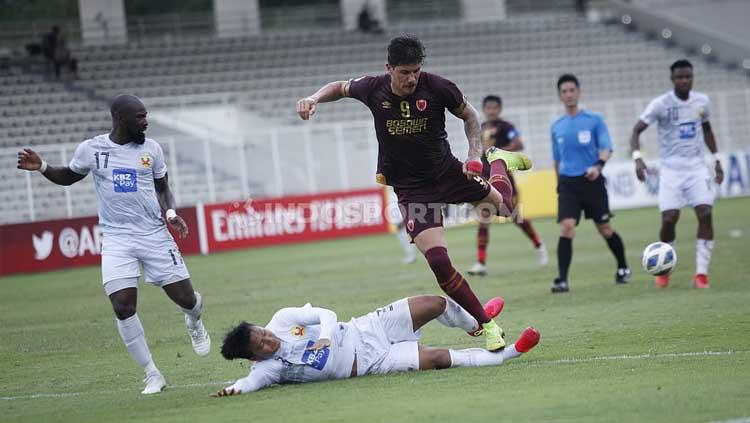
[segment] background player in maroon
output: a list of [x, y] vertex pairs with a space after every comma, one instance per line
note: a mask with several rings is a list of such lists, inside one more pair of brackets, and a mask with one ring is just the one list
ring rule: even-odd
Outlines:
[[[507, 172], [511, 170], [524, 170], [531, 167], [530, 161], [523, 155], [493, 148], [487, 152], [491, 167], [490, 185], [480, 177], [482, 148], [479, 120], [476, 110], [468, 103], [456, 85], [447, 79], [421, 70], [424, 57], [424, 46], [415, 36], [398, 36], [389, 41], [386, 74], [374, 77], [365, 76], [349, 81], [337, 81], [327, 84], [312, 95], [297, 102], [297, 112], [304, 121], [316, 112], [317, 103], [334, 101], [344, 97], [354, 98], [367, 105], [372, 113], [379, 146], [377, 169], [377, 181], [394, 187], [409, 235], [427, 260], [441, 288], [480, 323], [487, 342], [487, 349], [493, 351], [503, 348], [505, 344], [502, 329], [490, 319], [466, 281], [452, 265], [448, 255], [442, 219], [442, 207], [447, 203], [471, 203], [482, 209], [508, 216], [512, 213], [512, 187]], [[468, 159], [463, 163], [452, 155], [445, 128], [445, 109], [463, 120], [469, 146]]]
[[[495, 147], [510, 151], [523, 151], [523, 144], [519, 133], [512, 123], [501, 118], [502, 108], [502, 98], [496, 95], [488, 95], [483, 100], [483, 111], [485, 119], [481, 126], [482, 134], [482, 141], [484, 149]], [[477, 244], [477, 262], [468, 270], [468, 274], [484, 276], [487, 272], [486, 265], [487, 249], [489, 241], [489, 215], [485, 215], [478, 225]], [[534, 229], [529, 219], [522, 218], [513, 220], [532, 242], [536, 251], [537, 258], [541, 266], [545, 266], [548, 262], [548, 254], [545, 245]], [[490, 165], [485, 156], [482, 156], [483, 168], [482, 177], [486, 179], [490, 178]], [[518, 195], [512, 175], [508, 174], [510, 181], [513, 186], [513, 205], [518, 204]]]

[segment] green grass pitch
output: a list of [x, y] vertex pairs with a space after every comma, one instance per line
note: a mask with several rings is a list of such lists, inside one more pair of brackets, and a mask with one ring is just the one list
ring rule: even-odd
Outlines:
[[[654, 208], [618, 212], [613, 222], [625, 242], [634, 277], [627, 286], [614, 286], [614, 260], [589, 221], [582, 222], [575, 239], [570, 294], [553, 297], [548, 290], [556, 271], [557, 226], [552, 218], [533, 222], [550, 248], [551, 264], [538, 269], [530, 242], [512, 225], [495, 225], [490, 229], [489, 277], [468, 279], [481, 299], [502, 294], [507, 304], [499, 321], [512, 341], [526, 325], [536, 325], [543, 339], [532, 353], [499, 367], [422, 372], [273, 388], [241, 397], [213, 399], [207, 395], [229, 381], [246, 375], [248, 363], [224, 361], [218, 352], [224, 331], [241, 318], [264, 325], [277, 308], [309, 302], [335, 310], [342, 321], [404, 296], [441, 292], [423, 259], [412, 265], [400, 265], [400, 250], [393, 236], [377, 236], [186, 258], [196, 287], [205, 297], [204, 319], [213, 339], [213, 352], [206, 358], [197, 357], [192, 351], [180, 312], [157, 287], [142, 288], [138, 308], [155, 361], [171, 385], [162, 395], [140, 396], [142, 372], [128, 356], [116, 330], [113, 313], [101, 287], [99, 267], [0, 278], [0, 421], [81, 422], [141, 421], [146, 422], [425, 422], [446, 421], [619, 422], [707, 422], [750, 417], [750, 220], [750, 199], [719, 200], [714, 214], [716, 244], [711, 265], [711, 289], [693, 290], [695, 216], [687, 209], [678, 227], [678, 263], [670, 288], [658, 291], [640, 265], [641, 249], [656, 239], [660, 219]], [[462, 271], [474, 262], [475, 227], [448, 230], [449, 251], [455, 266]], [[459, 348], [482, 346], [481, 341], [434, 322], [425, 328], [423, 344]]]

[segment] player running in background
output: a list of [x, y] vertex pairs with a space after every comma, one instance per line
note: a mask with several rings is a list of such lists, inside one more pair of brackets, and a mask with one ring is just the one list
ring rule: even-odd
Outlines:
[[[501, 118], [502, 108], [502, 99], [496, 95], [488, 95], [483, 100], [483, 112], [486, 120], [481, 124], [483, 146], [485, 150], [490, 147], [496, 147], [511, 151], [520, 151], [524, 148], [520, 135], [513, 124]], [[485, 216], [478, 226], [477, 243], [477, 262], [468, 270], [468, 274], [484, 276], [487, 272], [485, 265], [489, 240], [489, 216]], [[548, 265], [548, 255], [546, 247], [534, 229], [529, 218], [518, 221], [514, 219], [514, 223], [521, 229], [531, 241], [534, 246], [539, 264], [543, 266]], [[481, 156], [484, 165], [482, 177], [486, 179], [490, 178], [490, 166], [485, 157]], [[514, 205], [518, 205], [518, 194], [512, 174], [508, 174], [510, 180], [513, 185], [513, 199]]]
[[[636, 175], [640, 181], [645, 181], [647, 168], [640, 152], [639, 135], [651, 124], [658, 122], [659, 153], [660, 159], [658, 202], [661, 215], [660, 241], [673, 244], [676, 236], [675, 229], [682, 208], [687, 204], [695, 210], [698, 222], [696, 246], [696, 271], [693, 284], [697, 288], [709, 288], [709, 281], [707, 275], [713, 247], [712, 209], [715, 197], [714, 182], [719, 185], [723, 179], [723, 171], [717, 155], [717, 144], [709, 121], [710, 113], [709, 100], [706, 95], [692, 90], [693, 80], [693, 66], [688, 60], [678, 60], [670, 66], [673, 89], [651, 101], [634, 127], [631, 139], [632, 156], [635, 161]], [[703, 142], [707, 146], [713, 157], [715, 175], [713, 179], [704, 161]], [[659, 287], [668, 287], [669, 275], [655, 277], [655, 284]]]
[[210, 338], [201, 320], [202, 300], [200, 294], [194, 291], [185, 265], [175, 242], [166, 227], [162, 212], [166, 214], [166, 222], [183, 237], [188, 234], [188, 227], [182, 218], [175, 213], [175, 201], [169, 187], [165, 160], [161, 146], [153, 140], [144, 137], [147, 126], [147, 111], [142, 102], [133, 95], [119, 95], [113, 99], [111, 106], [112, 131], [87, 140], [78, 146], [68, 166], [50, 166], [29, 148], [18, 153], [18, 168], [30, 171], [38, 171], [55, 184], [67, 186], [82, 180], [89, 172], [93, 173], [98, 202], [99, 221], [104, 235], [101, 249], [103, 287], [113, 306], [118, 330], [131, 356], [144, 369], [146, 386], [142, 394], [159, 393], [166, 385], [166, 381], [154, 363], [146, 341], [143, 327], [136, 312], [138, 281], [142, 264], [146, 282], [161, 287], [170, 299], [182, 309], [195, 352], [203, 357], [210, 352]]
[[606, 241], [617, 262], [617, 270], [615, 274], [615, 284], [627, 283], [631, 275], [626, 261], [624, 244], [610, 223], [611, 215], [609, 208], [608, 195], [604, 178], [601, 174], [602, 169], [612, 154], [612, 146], [608, 128], [601, 116], [578, 107], [581, 90], [578, 79], [573, 74], [564, 74], [558, 80], [557, 85], [559, 97], [565, 108], [565, 114], [556, 120], [551, 127], [551, 142], [555, 168], [558, 178], [558, 221], [560, 228], [560, 235], [557, 252], [559, 275], [555, 280], [551, 289], [552, 293], [560, 293], [569, 292], [568, 272], [572, 258], [572, 241], [583, 209], [586, 219], [592, 219], [598, 231]]
[[[400, 36], [392, 39], [387, 49], [386, 74], [374, 77], [364, 76], [348, 81], [336, 81], [325, 85], [312, 95], [297, 101], [297, 112], [303, 120], [309, 119], [319, 104], [347, 97], [356, 98], [372, 111], [379, 148], [377, 182], [394, 187], [409, 236], [426, 258], [441, 288], [481, 323], [488, 350], [498, 350], [505, 345], [501, 328], [486, 315], [479, 301], [465, 279], [453, 266], [448, 255], [443, 224], [442, 207], [448, 203], [472, 203], [480, 209], [488, 208], [491, 214], [511, 215], [513, 209], [512, 198], [513, 189], [507, 172], [511, 170], [524, 170], [532, 167], [529, 159], [520, 153], [508, 152], [495, 148], [488, 149], [487, 155], [491, 168], [490, 184], [481, 178], [482, 166], [480, 159], [482, 153], [481, 132], [477, 113], [454, 83], [437, 75], [423, 72], [424, 46], [415, 36]], [[464, 128], [469, 144], [468, 159], [463, 163], [452, 155], [445, 128], [445, 110], [464, 120]]]
[[[347, 323], [337, 322], [336, 312], [308, 304], [302, 307], [280, 309], [264, 328], [243, 322], [226, 334], [221, 353], [227, 360], [246, 359], [255, 362], [248, 376], [213, 394], [214, 398], [252, 392], [274, 384], [298, 383], [418, 370], [422, 370], [500, 365], [529, 351], [538, 343], [540, 336], [536, 329], [528, 327], [515, 342], [497, 353], [477, 348], [457, 350], [427, 347], [419, 344], [421, 329], [425, 324], [435, 319], [447, 327], [455, 327], [468, 331], [476, 330], [479, 326], [475, 319], [451, 299], [440, 296], [425, 295], [401, 299], [361, 317], [353, 318]], [[502, 310], [503, 300], [496, 297], [487, 304], [487, 314], [496, 315]]]

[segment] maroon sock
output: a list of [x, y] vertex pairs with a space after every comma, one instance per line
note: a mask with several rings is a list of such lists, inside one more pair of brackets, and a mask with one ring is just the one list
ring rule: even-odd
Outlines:
[[486, 263], [487, 248], [489, 240], [489, 232], [487, 226], [480, 225], [478, 229], [477, 240], [477, 258], [479, 263], [484, 264]]
[[532, 225], [530, 220], [524, 219], [523, 221], [517, 224], [532, 242], [535, 248], [537, 248], [542, 244], [537, 234]]
[[507, 209], [507, 212], [501, 210], [500, 215], [506, 216], [512, 213], [514, 207], [513, 204], [513, 186], [508, 175], [506, 164], [503, 160], [496, 160], [491, 163], [491, 175], [488, 182], [497, 190], [499, 191], [502, 196], [503, 203]]
[[491, 320], [487, 315], [483, 307], [471, 289], [468, 283], [463, 277], [452, 265], [445, 247], [433, 247], [424, 254], [436, 278], [439, 285], [444, 292], [477, 320], [481, 324], [489, 322]]

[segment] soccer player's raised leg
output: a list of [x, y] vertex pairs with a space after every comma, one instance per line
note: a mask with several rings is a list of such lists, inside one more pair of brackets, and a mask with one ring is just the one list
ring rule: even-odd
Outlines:
[[491, 147], [486, 150], [485, 156], [491, 165], [489, 183], [502, 197], [500, 203], [496, 205], [501, 216], [510, 216], [513, 212], [514, 207], [513, 200], [513, 185], [507, 172], [517, 170], [526, 170], [531, 169], [532, 165], [531, 160], [524, 153], [507, 151], [495, 147]]
[[115, 313], [118, 331], [130, 355], [144, 371], [146, 387], [141, 393], [146, 394], [153, 394], [162, 391], [166, 385], [166, 381], [154, 363], [146, 341], [144, 330], [136, 311], [137, 299], [137, 277], [110, 281], [104, 286], [108, 291], [120, 286], [130, 286], [108, 294]]
[[709, 288], [708, 271], [714, 243], [713, 238], [712, 213], [712, 205], [700, 204], [695, 207], [695, 211], [698, 223], [696, 246], [696, 273], [694, 277], [694, 288]]
[[[680, 214], [680, 209], [671, 209], [669, 210], [665, 210], [661, 212], [661, 217], [660, 240], [673, 246], [676, 238], [676, 225], [679, 220]], [[655, 276], [655, 284], [657, 287], [664, 288], [668, 286], [670, 281], [669, 275]]]
[[440, 226], [426, 229], [422, 231], [415, 237], [414, 241], [418, 248], [424, 255], [437, 280], [438, 284], [445, 293], [476, 319], [482, 327], [486, 339], [487, 349], [492, 351], [502, 349], [505, 345], [504, 335], [502, 330], [487, 314], [466, 280], [453, 266], [448, 255], [445, 241], [444, 228]]
[[[449, 297], [436, 296], [432, 295], [422, 295], [408, 298], [408, 302], [413, 329], [415, 333], [423, 326], [432, 320], [436, 320], [446, 327], [457, 328], [462, 329], [472, 336], [477, 336], [481, 335], [482, 329], [477, 320], [453, 300]], [[500, 314], [504, 306], [504, 300], [500, 297], [494, 297], [485, 304], [484, 309], [490, 320]]]
[[206, 356], [210, 351], [211, 342], [210, 337], [203, 324], [201, 318], [202, 304], [203, 306], [202, 296], [193, 289], [190, 278], [181, 281], [169, 284], [163, 286], [164, 291], [171, 300], [181, 308], [185, 315], [185, 323], [189, 333], [194, 351], [201, 356]]

